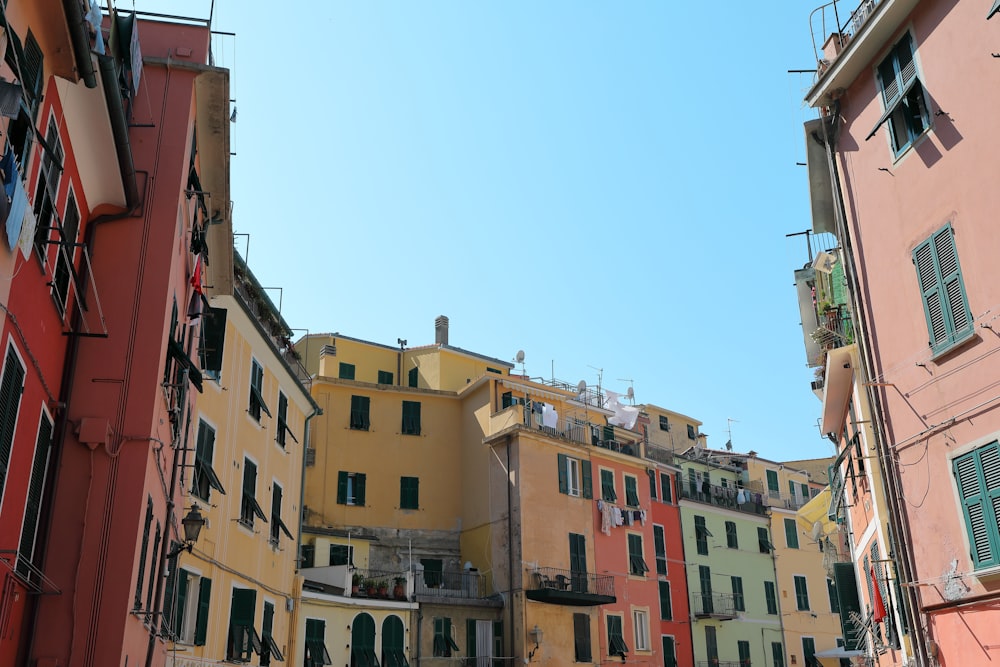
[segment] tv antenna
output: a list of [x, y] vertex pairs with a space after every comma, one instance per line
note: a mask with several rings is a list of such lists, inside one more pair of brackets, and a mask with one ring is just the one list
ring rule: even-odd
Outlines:
[[588, 365], [588, 367], [598, 372], [598, 395], [603, 401], [602, 391], [603, 369]]
[[727, 418], [727, 427], [728, 439], [726, 445], [727, 451], [733, 451], [732, 439], [732, 435], [731, 424], [735, 422], [740, 423], [736, 420], [731, 418]]

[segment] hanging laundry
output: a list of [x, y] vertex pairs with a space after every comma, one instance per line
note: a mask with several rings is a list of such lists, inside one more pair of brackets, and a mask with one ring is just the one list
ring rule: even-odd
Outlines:
[[639, 510], [639, 517], [642, 525], [645, 526], [647, 518], [647, 513], [645, 510], [641, 510], [640, 512]]
[[187, 314], [191, 325], [197, 324], [200, 320], [202, 313], [208, 310], [209, 304], [207, 299], [204, 294], [202, 286], [202, 257], [199, 255], [196, 260], [194, 271], [190, 279], [190, 283], [192, 287], [192, 293], [188, 308]]
[[613, 514], [611, 505], [601, 503], [599, 507], [601, 514], [601, 532], [609, 536], [611, 535], [611, 527], [613, 523]]
[[613, 513], [613, 519], [614, 525], [619, 527], [624, 525], [624, 518], [621, 509], [617, 507], [613, 507], [612, 511]]
[[747, 501], [746, 496], [744, 489], [740, 488], [738, 492], [736, 500], [738, 504], [743, 504]]
[[[27, 194], [19, 177], [15, 177], [14, 190], [6, 223], [7, 238], [9, 247], [13, 251], [19, 244], [26, 217], [26, 213], [29, 209]], [[32, 240], [34, 236], [34, 224], [32, 224], [31, 234]], [[32, 223], [35, 219], [32, 214]]]
[[558, 424], [558, 415], [555, 407], [546, 403], [542, 403], [542, 426], [549, 427], [555, 429]]
[[23, 218], [23, 221], [18, 242], [18, 246], [22, 253], [23, 259], [28, 259], [32, 250], [37, 223], [37, 220], [31, 207], [26, 207]]

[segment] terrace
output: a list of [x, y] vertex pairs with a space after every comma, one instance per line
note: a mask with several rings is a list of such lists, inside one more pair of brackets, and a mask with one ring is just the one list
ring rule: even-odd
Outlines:
[[525, 588], [526, 597], [531, 600], [553, 604], [573, 606], [592, 606], [616, 602], [614, 590], [614, 577], [610, 575], [599, 575], [547, 567], [530, 568], [526, 573]]

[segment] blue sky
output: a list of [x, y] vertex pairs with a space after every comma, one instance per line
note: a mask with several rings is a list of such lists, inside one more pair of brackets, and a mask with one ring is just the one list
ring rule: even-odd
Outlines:
[[[348, 335], [390, 344], [403, 337], [411, 346], [432, 343], [435, 316], [449, 316], [451, 344], [510, 361], [523, 348], [527, 374], [596, 384], [601, 368], [604, 388], [625, 392], [632, 379], [637, 401], [654, 403], [702, 420], [711, 446], [723, 447], [729, 417], [735, 449], [777, 459], [820, 457], [833, 451], [815, 428], [820, 404], [810, 391], [791, 272], [806, 261], [805, 242], [784, 236], [810, 227], [801, 122], [815, 115], [800, 103], [812, 76], [786, 73], [815, 66], [809, 27], [810, 4], [784, 4], [765, 12], [760, 4], [650, 1], [498, 2], [340, 0], [286, 3], [216, 0], [213, 29], [238, 33], [215, 41], [217, 64], [231, 68], [238, 118], [232, 127], [234, 226], [264, 286], [280, 286], [283, 314], [293, 327]], [[207, 16], [209, 0], [169, 3], [170, 12]], [[164, 9], [144, 0], [137, 9]]]

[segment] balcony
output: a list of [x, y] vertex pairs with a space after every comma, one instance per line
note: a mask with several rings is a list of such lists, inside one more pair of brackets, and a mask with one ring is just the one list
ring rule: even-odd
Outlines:
[[551, 436], [564, 438], [579, 443], [599, 447], [638, 458], [642, 458], [642, 443], [638, 440], [628, 439], [622, 436], [623, 429], [617, 429], [613, 426], [592, 423], [574, 418], [559, 417], [553, 424], [545, 424], [542, 420], [542, 415], [525, 410], [523, 406], [515, 405], [514, 407], [523, 410], [524, 416], [521, 423], [530, 429], [541, 431]]
[[765, 490], [764, 485], [760, 480], [751, 480], [745, 483], [746, 489], [754, 495], [760, 494], [762, 504], [772, 507], [794, 510], [797, 510], [808, 502], [811, 498], [804, 498], [800, 496], [794, 496], [780, 493], [773, 490]]
[[405, 601], [409, 599], [409, 578], [405, 572], [355, 568], [351, 574], [351, 580], [350, 597], [365, 597], [373, 599], [381, 599]]
[[527, 598], [534, 601], [571, 606], [594, 606], [616, 602], [613, 576], [582, 573], [547, 567], [530, 569], [526, 574], [525, 589]]
[[696, 618], [735, 619], [737, 615], [733, 595], [731, 594], [708, 592], [695, 592], [692, 598], [692, 612]]
[[751, 660], [741, 661], [738, 660], [734, 661], [726, 661], [714, 659], [716, 660], [704, 661], [698, 661], [695, 663], [697, 667], [751, 667]]
[[708, 492], [693, 490], [690, 484], [680, 484], [681, 497], [690, 500], [750, 514], [767, 515], [767, 506], [764, 502], [762, 494], [745, 493], [745, 502], [741, 503], [737, 502], [739, 498], [739, 490], [732, 487], [724, 487], [710, 484]]
[[424, 571], [415, 573], [414, 580], [414, 591], [416, 596], [428, 598], [477, 599], [482, 599], [488, 596], [485, 576], [475, 571], [455, 571], [433, 572]]
[[818, 314], [818, 328], [809, 335], [819, 346], [822, 350], [826, 351], [848, 345], [854, 342], [854, 331], [852, 319], [846, 305], [830, 305], [822, 312]]

